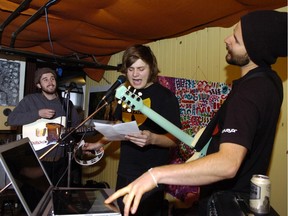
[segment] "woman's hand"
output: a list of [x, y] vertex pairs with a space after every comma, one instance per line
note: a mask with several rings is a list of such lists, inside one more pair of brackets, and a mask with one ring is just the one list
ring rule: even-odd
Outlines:
[[110, 141], [107, 140], [106, 137], [102, 137], [101, 139], [94, 143], [91, 143], [87, 142], [82, 145], [82, 150], [85, 151], [96, 150], [96, 151], [103, 147], [105, 145], [109, 143]]
[[134, 143], [140, 147], [144, 147], [148, 145], [156, 145], [161, 147], [168, 148], [176, 146], [179, 141], [179, 140], [172, 135], [168, 133], [164, 134], [159, 134], [153, 133], [147, 130], [144, 130], [140, 132], [142, 133], [136, 134], [129, 134], [125, 136], [126, 139]]
[[84, 151], [95, 150], [101, 149], [99, 148], [103, 147], [103, 144], [99, 142], [94, 143], [90, 143], [86, 142], [82, 147], [83, 152]]
[[150, 144], [153, 144], [154, 142], [153, 137], [154, 139], [154, 134], [147, 130], [142, 130], [140, 134], [129, 134], [125, 136], [126, 139], [132, 142], [141, 147], [143, 147]]

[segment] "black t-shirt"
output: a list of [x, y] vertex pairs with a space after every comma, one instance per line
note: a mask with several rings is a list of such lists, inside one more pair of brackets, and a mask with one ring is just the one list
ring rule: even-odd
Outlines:
[[[133, 177], [137, 177], [148, 170], [149, 168], [169, 163], [169, 148], [165, 148], [154, 145], [148, 145], [144, 147], [140, 147], [135, 144], [128, 141], [121, 141], [120, 159], [119, 163], [118, 174]], [[181, 127], [179, 106], [177, 98], [171, 91], [157, 83], [155, 83], [147, 88], [136, 91], [142, 93], [141, 97], [144, 105], [148, 107], [178, 127]], [[120, 105], [116, 109], [115, 115], [116, 119], [120, 119], [124, 122], [136, 121], [140, 130], [148, 130], [157, 134], [165, 134], [168, 132], [151, 120], [152, 116], [148, 117], [141, 113], [141, 111], [134, 110], [130, 113]]]
[[244, 146], [248, 151], [246, 156], [236, 176], [232, 179], [225, 180], [202, 188], [203, 193], [207, 195], [207, 188], [209, 192], [223, 190], [230, 190], [240, 192], [249, 193], [250, 187], [250, 180], [253, 174], [262, 174], [266, 175], [270, 160], [274, 141], [275, 133], [283, 97], [283, 91], [282, 82], [278, 75], [269, 68], [258, 68], [252, 70], [243, 77], [233, 82], [233, 87], [227, 99], [216, 116], [217, 120], [217, 126], [208, 149], [207, 154], [217, 152], [221, 143], [229, 142], [238, 144]]

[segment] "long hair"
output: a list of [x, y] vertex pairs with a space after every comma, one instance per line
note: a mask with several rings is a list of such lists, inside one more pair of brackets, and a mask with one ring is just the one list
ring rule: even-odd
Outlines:
[[150, 71], [148, 82], [157, 82], [157, 76], [160, 72], [157, 62], [156, 58], [152, 51], [148, 46], [138, 44], [128, 48], [124, 53], [122, 59], [122, 66], [120, 70], [122, 73], [126, 74], [129, 67], [133, 64], [139, 59], [140, 59], [149, 65]]

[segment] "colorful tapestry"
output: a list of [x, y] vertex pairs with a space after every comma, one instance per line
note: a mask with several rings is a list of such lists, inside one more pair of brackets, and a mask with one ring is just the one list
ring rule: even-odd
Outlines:
[[[224, 83], [204, 81], [193, 80], [159, 76], [159, 82], [164, 86], [171, 90], [175, 94], [179, 101], [180, 111], [180, 116], [182, 124], [182, 130], [193, 137], [200, 128], [204, 128], [226, 99], [231, 88], [231, 86]], [[167, 188], [167, 192], [173, 196], [186, 203], [193, 201], [198, 198], [199, 192], [199, 187], [169, 185]], [[183, 163], [193, 155], [192, 149], [183, 143], [171, 152], [171, 163]]]

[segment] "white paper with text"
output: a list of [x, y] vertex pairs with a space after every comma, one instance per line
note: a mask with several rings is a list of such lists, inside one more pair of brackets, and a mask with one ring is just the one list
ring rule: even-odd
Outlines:
[[140, 131], [135, 120], [131, 122], [115, 124], [107, 124], [95, 122], [94, 121], [95, 129], [108, 139], [108, 140], [113, 141], [125, 140], [125, 135], [132, 134], [140, 134]]

